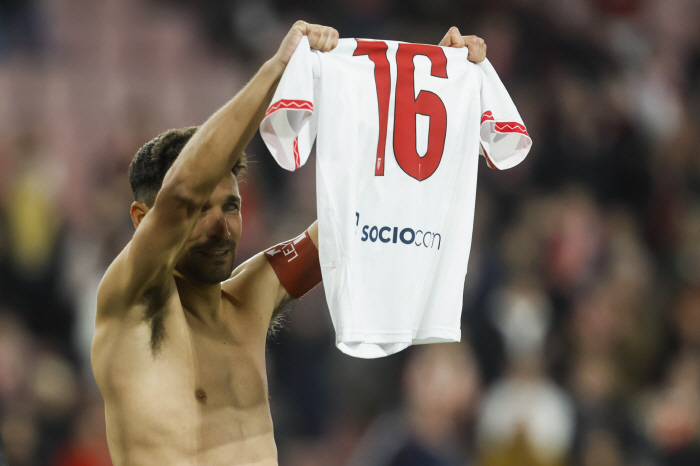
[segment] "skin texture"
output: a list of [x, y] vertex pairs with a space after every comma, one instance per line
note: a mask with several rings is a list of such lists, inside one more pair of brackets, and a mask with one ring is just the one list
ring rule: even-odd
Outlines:
[[[242, 230], [241, 202], [237, 181], [229, 172], [260, 124], [282, 74], [301, 37], [307, 34], [311, 47], [325, 51], [335, 48], [339, 35], [334, 29], [297, 21], [274, 55], [236, 96], [208, 119], [189, 141], [168, 172], [152, 207], [135, 201], [129, 210], [136, 230], [131, 241], [110, 265], [98, 289], [96, 325], [92, 348], [92, 369], [105, 401], [108, 443], [114, 465], [278, 465], [270, 412], [265, 364], [266, 333], [276, 311], [291, 300], [261, 252], [232, 271]], [[314, 244], [318, 245], [316, 222], [307, 230]], [[467, 45], [458, 34], [448, 33], [450, 43]]]

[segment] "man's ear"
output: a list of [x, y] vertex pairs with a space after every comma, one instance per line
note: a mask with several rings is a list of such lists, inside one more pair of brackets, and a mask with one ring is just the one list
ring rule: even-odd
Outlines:
[[143, 219], [150, 209], [146, 204], [136, 201], [131, 204], [130, 211], [130, 215], [135, 228], [137, 228]]

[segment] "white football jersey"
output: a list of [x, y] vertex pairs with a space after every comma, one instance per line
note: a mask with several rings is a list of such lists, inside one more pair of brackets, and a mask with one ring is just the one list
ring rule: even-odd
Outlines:
[[349, 355], [366, 358], [388, 356], [413, 344], [459, 341], [463, 289], [471, 242], [479, 153], [484, 155], [490, 167], [505, 169], [516, 165], [526, 157], [532, 143], [516, 108], [489, 61], [476, 64], [467, 61], [468, 50], [390, 41], [341, 39], [336, 49], [327, 53], [312, 51], [305, 36], [290, 60], [260, 128], [263, 139], [280, 166], [293, 171], [305, 163], [315, 142], [317, 166], [317, 204], [320, 262], [326, 297], [335, 329], [337, 348]]

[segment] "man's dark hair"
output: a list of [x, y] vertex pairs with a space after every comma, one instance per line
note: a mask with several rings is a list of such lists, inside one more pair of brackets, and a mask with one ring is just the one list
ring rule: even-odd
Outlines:
[[[199, 128], [198, 126], [168, 130], [160, 134], [146, 144], [136, 153], [129, 167], [129, 181], [136, 201], [141, 202], [150, 207], [154, 205], [157, 194], [161, 187], [165, 175], [186, 144]], [[243, 153], [232, 169], [232, 172], [237, 179], [247, 170], [247, 162], [245, 153]]]

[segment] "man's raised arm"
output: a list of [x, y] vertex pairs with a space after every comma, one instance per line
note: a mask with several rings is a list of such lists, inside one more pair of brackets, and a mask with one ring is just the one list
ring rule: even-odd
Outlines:
[[217, 184], [233, 166], [259, 126], [279, 80], [291, 56], [303, 35], [307, 35], [312, 48], [327, 51], [337, 44], [337, 32], [331, 28], [313, 25], [300, 21], [294, 25], [285, 38], [275, 56], [265, 63], [259, 71], [241, 92], [211, 117], [192, 138], [165, 177], [161, 193], [166, 191], [174, 197], [184, 199], [199, 207], [204, 204]]
[[298, 21], [292, 27], [275, 55], [263, 65], [259, 71], [238, 94], [215, 113], [191, 136], [164, 177], [154, 202], [150, 204], [136, 201], [132, 206], [131, 215], [137, 229], [132, 240], [110, 267], [101, 285], [102, 298], [118, 298], [121, 305], [113, 306], [98, 301], [98, 313], [104, 313], [139, 301], [145, 294], [155, 290], [161, 292], [172, 283], [172, 274], [195, 227], [199, 215], [217, 186], [230, 172], [258, 127], [286, 65], [302, 36], [307, 34], [310, 44], [315, 48], [326, 51], [332, 49], [337, 42], [337, 33], [334, 29]]

